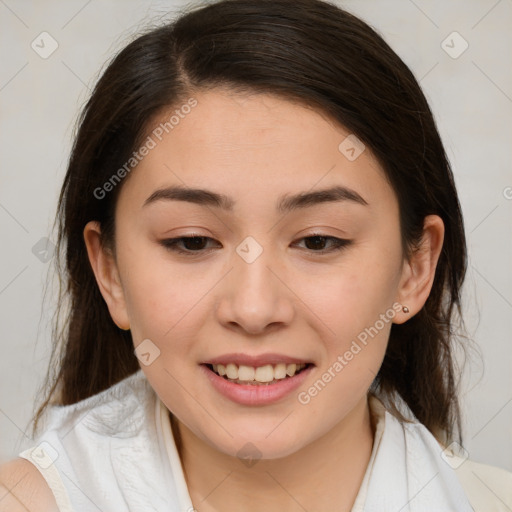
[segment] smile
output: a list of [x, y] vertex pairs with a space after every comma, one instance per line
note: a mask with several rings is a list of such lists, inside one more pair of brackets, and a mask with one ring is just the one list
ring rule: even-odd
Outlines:
[[273, 361], [273, 365], [269, 363], [267, 358], [266, 364], [251, 362], [254, 366], [246, 364], [238, 364], [227, 362], [231, 359], [223, 358], [223, 363], [213, 362], [200, 364], [199, 367], [205, 377], [215, 391], [229, 401], [248, 406], [263, 406], [272, 404], [293, 396], [295, 391], [301, 386], [315, 368], [315, 364], [302, 362], [279, 362]]
[[243, 365], [238, 365], [231, 362], [226, 365], [218, 364], [207, 365], [211, 370], [225, 379], [238, 384], [261, 385], [270, 385], [281, 380], [292, 377], [306, 368], [309, 365], [304, 363], [299, 364], [295, 363], [281, 363], [273, 365], [267, 364], [262, 366], [254, 367]]

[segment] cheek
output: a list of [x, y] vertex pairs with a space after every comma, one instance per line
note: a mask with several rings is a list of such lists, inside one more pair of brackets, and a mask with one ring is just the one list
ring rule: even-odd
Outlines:
[[316, 296], [321, 305], [316, 312], [323, 326], [323, 353], [315, 379], [308, 387], [300, 390], [298, 397], [299, 403], [309, 407], [312, 415], [323, 415], [326, 423], [335, 422], [348, 413], [361, 399], [371, 385], [378, 372], [385, 354], [393, 319], [397, 312], [393, 307], [393, 299], [390, 292], [394, 279], [383, 279], [383, 272], [378, 273], [372, 278], [367, 274], [347, 273], [325, 282], [324, 294]]
[[152, 338], [159, 339], [163, 342], [167, 339], [171, 338], [176, 329], [182, 330], [186, 323], [188, 314], [194, 309], [211, 285], [204, 274], [191, 266], [187, 268], [173, 264], [166, 260], [165, 253], [158, 247], [153, 247], [146, 242], [145, 246], [141, 245], [138, 251], [131, 248], [124, 253], [124, 257], [119, 263], [122, 278], [127, 311], [132, 325], [132, 334], [136, 343], [139, 338]]
[[[322, 381], [319, 386], [328, 381], [332, 393], [345, 396], [368, 387], [377, 373], [385, 353], [392, 323], [397, 311], [394, 306], [399, 278], [401, 252], [399, 246], [382, 246], [367, 243], [360, 246], [344, 259], [342, 264], [330, 269], [328, 273], [320, 275], [316, 274], [300, 291], [301, 296], [307, 297], [307, 303], [321, 321], [325, 350], [321, 365]], [[325, 399], [331, 393], [325, 393]]]
[[357, 248], [341, 260], [340, 264], [335, 265], [322, 272], [310, 272], [307, 279], [296, 280], [303, 283], [298, 289], [298, 293], [332, 332], [344, 334], [343, 339], [348, 335], [352, 337], [373, 324], [392, 307], [397, 293], [400, 276], [401, 250], [387, 250], [369, 245]]

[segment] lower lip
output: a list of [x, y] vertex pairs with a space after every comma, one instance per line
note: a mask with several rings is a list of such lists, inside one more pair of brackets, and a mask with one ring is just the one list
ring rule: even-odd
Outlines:
[[200, 367], [217, 391], [226, 397], [233, 401], [243, 405], [265, 405], [274, 403], [289, 395], [301, 385], [310, 373], [314, 367], [311, 365], [292, 377], [288, 377], [273, 384], [250, 385], [238, 384], [225, 379], [211, 370], [205, 365], [201, 363]]

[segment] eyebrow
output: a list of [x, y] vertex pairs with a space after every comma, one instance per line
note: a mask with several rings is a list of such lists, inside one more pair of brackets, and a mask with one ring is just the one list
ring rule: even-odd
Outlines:
[[[357, 192], [349, 188], [342, 186], [335, 186], [330, 188], [309, 192], [303, 192], [292, 195], [285, 194], [279, 198], [276, 207], [277, 212], [284, 213], [325, 203], [340, 202], [347, 201], [359, 204], [364, 206], [368, 205], [367, 201]], [[143, 203], [143, 207], [159, 201], [183, 201], [192, 203], [203, 206], [209, 206], [219, 208], [228, 211], [232, 211], [236, 202], [231, 198], [223, 194], [204, 189], [190, 188], [178, 185], [172, 186], [155, 190]]]

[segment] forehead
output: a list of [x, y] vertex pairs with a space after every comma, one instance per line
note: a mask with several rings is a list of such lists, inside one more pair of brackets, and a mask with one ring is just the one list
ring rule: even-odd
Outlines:
[[218, 191], [239, 199], [255, 201], [256, 197], [269, 201], [288, 193], [340, 185], [356, 190], [363, 197], [389, 201], [394, 195], [381, 168], [369, 149], [358, 143], [357, 138], [342, 126], [334, 122], [318, 110], [268, 94], [243, 94], [220, 90], [200, 92], [192, 97], [198, 102], [193, 108], [180, 109], [179, 105], [161, 114], [149, 123], [147, 131], [153, 147], [140, 161], [123, 187], [122, 196], [130, 198], [130, 204], [142, 206], [149, 195], [159, 188], [172, 185]]

